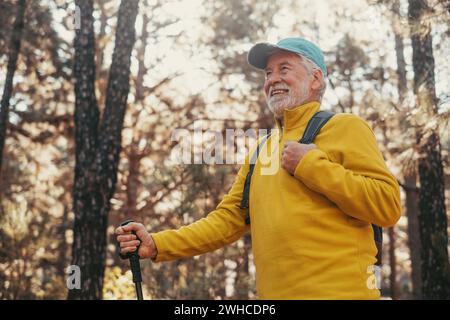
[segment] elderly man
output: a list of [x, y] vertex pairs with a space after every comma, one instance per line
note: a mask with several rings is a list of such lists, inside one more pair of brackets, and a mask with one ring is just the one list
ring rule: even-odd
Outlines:
[[[395, 178], [389, 173], [370, 127], [360, 118], [351, 114], [337, 114], [325, 124], [312, 144], [303, 144], [296, 142], [302, 136], [309, 121], [319, 109], [326, 86], [327, 71], [321, 50], [314, 44], [302, 38], [286, 38], [276, 44], [260, 43], [253, 46], [248, 55], [248, 61], [252, 66], [265, 71], [264, 90], [269, 108], [273, 112], [280, 134], [269, 137], [265, 143], [270, 150], [272, 145], [280, 145], [270, 155], [272, 161], [280, 161], [282, 167], [272, 174], [261, 174], [262, 165], [258, 162], [254, 165], [250, 190], [249, 211], [251, 224], [246, 223], [247, 211], [241, 205], [245, 181], [250, 167], [248, 158], [241, 168], [231, 189], [214, 211], [210, 212], [207, 217], [177, 230], [167, 230], [150, 235], [142, 224], [134, 223], [115, 229], [122, 253], [133, 252], [140, 245], [138, 252], [141, 259], [150, 258], [156, 262], [194, 256], [215, 250], [238, 240], [250, 229], [256, 270], [256, 281], [259, 297], [263, 299], [378, 299], [381, 292], [371, 284], [377, 250], [374, 242], [372, 224], [384, 227], [393, 226], [401, 215], [399, 188]], [[132, 231], [136, 232], [140, 241], [133, 235]]]

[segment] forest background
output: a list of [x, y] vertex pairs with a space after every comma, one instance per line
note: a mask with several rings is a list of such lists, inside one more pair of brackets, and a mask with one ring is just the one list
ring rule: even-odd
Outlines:
[[[126, 217], [143, 222], [150, 231], [177, 228], [205, 216], [215, 208], [230, 187], [239, 168], [239, 164], [175, 164], [171, 155], [178, 143], [172, 136], [175, 129], [193, 130], [200, 119], [205, 129], [221, 133], [225, 139], [226, 129], [270, 129], [275, 124], [262, 92], [263, 75], [246, 63], [247, 52], [255, 42], [275, 42], [287, 36], [303, 36], [318, 44], [325, 53], [329, 76], [322, 108], [336, 112], [351, 112], [365, 119], [373, 129], [386, 162], [401, 186], [403, 215], [395, 227], [384, 230], [384, 249], [381, 286], [385, 299], [450, 299], [450, 270], [448, 252], [448, 218], [450, 178], [449, 161], [450, 137], [448, 127], [450, 111], [450, 2], [435, 0], [356, 0], [279, 1], [253, 0], [111, 0], [43, 1], [1, 0], [0, 5], [0, 153], [0, 299], [134, 299], [134, 289], [128, 264], [119, 258], [113, 231]], [[250, 239], [248, 235], [232, 245], [205, 255], [161, 264], [142, 262], [145, 299], [256, 299], [255, 276]], [[81, 290], [68, 290], [66, 284], [69, 265], [79, 265], [84, 276]], [[204, 148], [212, 147], [213, 138], [200, 141]]]

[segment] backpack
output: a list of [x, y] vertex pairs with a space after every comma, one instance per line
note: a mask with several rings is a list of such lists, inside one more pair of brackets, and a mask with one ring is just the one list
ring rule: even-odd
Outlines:
[[[318, 111], [313, 116], [308, 123], [303, 135], [299, 142], [303, 144], [311, 144], [321, 129], [334, 115], [334, 113], [327, 111]], [[260, 142], [250, 161], [250, 168], [245, 181], [243, 193], [240, 206], [241, 209], [247, 209], [247, 215], [245, 219], [245, 224], [250, 225], [249, 202], [250, 186], [255, 164], [262, 147], [269, 137], [270, 133], [263, 137]], [[374, 240], [378, 251], [376, 255], [376, 265], [381, 267], [382, 259], [382, 247], [383, 237], [382, 228], [372, 223], [372, 225], [374, 236]]]

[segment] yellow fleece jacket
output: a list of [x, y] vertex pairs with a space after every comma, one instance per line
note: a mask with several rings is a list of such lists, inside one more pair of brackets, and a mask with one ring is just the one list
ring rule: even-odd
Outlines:
[[[256, 282], [259, 299], [379, 299], [380, 292], [373, 287], [375, 256], [377, 251], [373, 238], [371, 223], [384, 227], [394, 226], [401, 214], [400, 192], [397, 181], [390, 173], [377, 146], [375, 137], [369, 126], [360, 118], [351, 114], [337, 114], [324, 126], [314, 141], [318, 148], [308, 152], [297, 165], [294, 177], [281, 167], [281, 154], [285, 142], [291, 140], [299, 141], [310, 119], [320, 108], [319, 102], [312, 102], [284, 112], [284, 122], [279, 134], [274, 133], [266, 142], [267, 153], [263, 150], [255, 167], [251, 182], [250, 197], [250, 208], [252, 245], [256, 270]], [[154, 261], [165, 261], [202, 254], [232, 243], [239, 239], [250, 228], [245, 223], [246, 211], [240, 208], [240, 204], [245, 180], [249, 167], [247, 158], [229, 192], [215, 209], [204, 218], [177, 230], [168, 230], [152, 234], [158, 253]], [[276, 163], [280, 164], [278, 170], [267, 170]]]

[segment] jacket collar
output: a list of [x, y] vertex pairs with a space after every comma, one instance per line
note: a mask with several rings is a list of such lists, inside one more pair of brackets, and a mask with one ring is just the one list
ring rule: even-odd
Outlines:
[[305, 126], [312, 117], [320, 108], [320, 103], [317, 101], [313, 101], [296, 107], [292, 109], [285, 109], [283, 112], [283, 124], [276, 118], [276, 123], [279, 130], [283, 129], [286, 131], [296, 128], [300, 127]]

